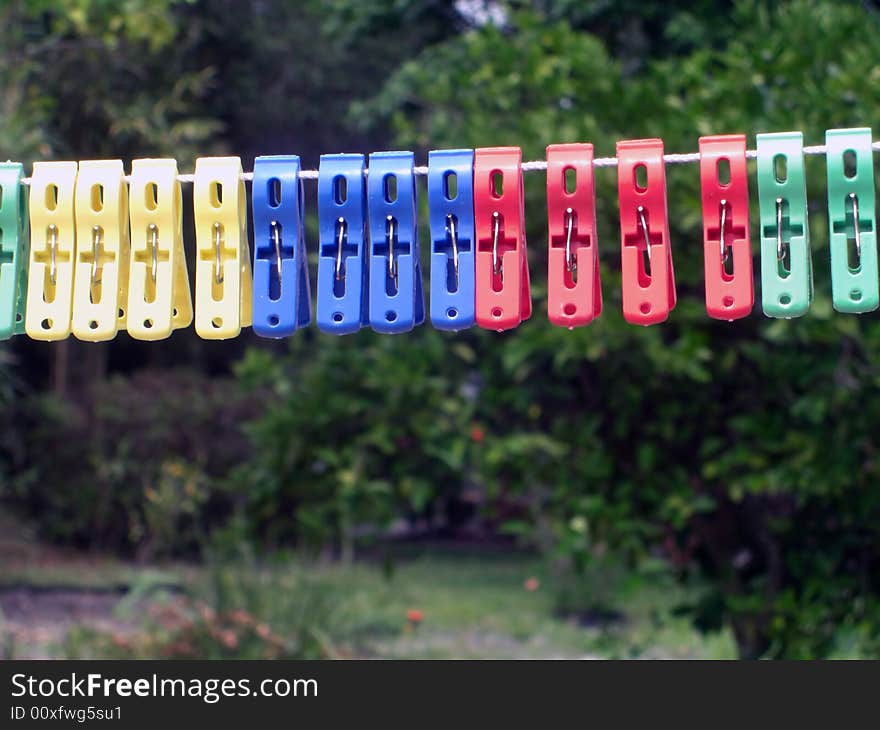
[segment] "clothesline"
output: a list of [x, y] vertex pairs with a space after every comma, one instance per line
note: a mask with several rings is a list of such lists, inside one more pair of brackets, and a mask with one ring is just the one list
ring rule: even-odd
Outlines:
[[[700, 153], [671, 153], [663, 155], [664, 163], [669, 164], [685, 164], [699, 162], [700, 158]], [[522, 163], [522, 172], [534, 172], [547, 171], [547, 160], [535, 160]], [[617, 157], [600, 157], [593, 160], [594, 167], [601, 168], [616, 167], [618, 163]], [[808, 155], [824, 155], [826, 151], [826, 145], [803, 146], [803, 154]], [[299, 177], [304, 180], [318, 180], [319, 170], [301, 170]], [[193, 183], [195, 175], [191, 173], [179, 174], [177, 180], [182, 183]], [[415, 176], [426, 176], [428, 172], [428, 166], [417, 166], [413, 169]], [[250, 182], [253, 178], [253, 172], [245, 172], [240, 176], [243, 181]], [[748, 150], [745, 155], [749, 160], [757, 157], [757, 150]], [[31, 177], [22, 177], [21, 182], [25, 185], [30, 185]], [[871, 147], [875, 151], [880, 151], [880, 142], [874, 142]], [[122, 178], [126, 183], [130, 182], [130, 176], [126, 175]], [[365, 168], [365, 176], [370, 171]]]

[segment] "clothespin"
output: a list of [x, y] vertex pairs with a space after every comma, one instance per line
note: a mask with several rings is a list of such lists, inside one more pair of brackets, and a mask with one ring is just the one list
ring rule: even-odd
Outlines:
[[672, 255], [669, 234], [663, 143], [660, 139], [621, 141], [617, 143], [618, 177], [622, 254], [622, 290], [624, 319], [633, 324], [649, 325], [664, 321], [676, 304], [676, 296]]
[[369, 279], [369, 318], [371, 327], [378, 332], [393, 334], [408, 331], [424, 321], [424, 307], [415, 206], [416, 201], [413, 152], [377, 152], [369, 155], [368, 196], [370, 248]]
[[31, 338], [39, 340], [59, 340], [70, 336], [74, 269], [73, 264], [76, 253], [76, 236], [74, 212], [74, 204], [77, 162], [36, 162], [33, 167], [29, 205], [31, 229], [31, 244], [29, 262], [27, 304], [25, 319], [26, 332]]
[[27, 287], [27, 274], [29, 247], [28, 204], [26, 189], [21, 183], [23, 168], [22, 163], [0, 163], [0, 340], [8, 339], [14, 334], [22, 334], [25, 328], [25, 311]]
[[311, 320], [311, 298], [303, 227], [304, 203], [299, 156], [257, 156], [254, 166], [252, 193], [254, 229], [254, 244], [253, 330], [258, 336], [278, 338], [291, 335], [298, 327], [307, 326]]
[[112, 339], [120, 328], [125, 329], [129, 270], [129, 228], [128, 189], [123, 179], [124, 173], [122, 160], [81, 161], [77, 178], [75, 204], [76, 233], [78, 242], [75, 266], [72, 319], [72, 332], [79, 340], [100, 341]]
[[364, 156], [359, 154], [321, 155], [318, 180], [319, 256], [316, 314], [317, 326], [324, 332], [341, 335], [356, 331], [367, 322], [367, 315], [366, 206], [366, 189]]
[[602, 312], [602, 301], [596, 229], [595, 197], [592, 144], [555, 144], [547, 147], [547, 177], [548, 243], [548, 317], [553, 324], [570, 328], [588, 324]]
[[130, 337], [141, 340], [159, 340], [169, 337], [173, 330], [189, 326], [193, 318], [192, 300], [182, 237], [182, 214], [181, 191], [176, 160], [170, 159], [140, 159], [133, 161], [129, 189], [129, 213], [131, 244], [128, 285], [128, 310], [126, 314], [126, 327]]
[[246, 223], [246, 195], [240, 158], [236, 157], [197, 158], [195, 169], [193, 197], [197, 255], [195, 289], [195, 330], [204, 339], [225, 339], [238, 336], [242, 326], [251, 326], [253, 301], [251, 265]]
[[474, 167], [474, 203], [476, 251], [475, 317], [479, 327], [501, 331], [515, 327], [530, 317], [532, 308], [524, 222], [524, 199], [521, 158], [521, 149], [517, 147], [483, 148], [475, 150]]
[[801, 316], [807, 312], [813, 299], [813, 277], [810, 246], [802, 132], [757, 134], [757, 171], [761, 240], [762, 307], [765, 315], [771, 317], [789, 318]]
[[474, 235], [473, 182], [474, 150], [434, 150], [429, 152], [428, 175], [427, 181], [431, 238], [432, 242], [431, 261], [430, 314], [433, 327], [443, 330], [458, 330], [471, 327], [475, 320], [475, 263], [473, 247]]
[[745, 135], [720, 135], [699, 138], [701, 191], [702, 205], [706, 309], [710, 317], [731, 321], [749, 315], [754, 305], [753, 269], [749, 225], [749, 201]]
[[849, 313], [863, 313], [877, 309], [880, 299], [875, 221], [875, 194], [872, 137], [870, 128], [826, 130], [826, 154], [832, 288], [832, 302], [836, 310]]

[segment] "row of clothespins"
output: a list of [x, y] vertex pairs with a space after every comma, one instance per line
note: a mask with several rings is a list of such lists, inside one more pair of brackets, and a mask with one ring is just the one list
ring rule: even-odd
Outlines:
[[[240, 158], [199, 158], [192, 180], [196, 242], [195, 307], [192, 298], [183, 244], [181, 182], [174, 159], [136, 159], [127, 177], [121, 161], [37, 162], [28, 180], [20, 163], [0, 164], [0, 338], [23, 332], [36, 339], [107, 340], [123, 329], [136, 339], [157, 340], [194, 321], [198, 335], [212, 340], [233, 337], [250, 324], [261, 337], [285, 337], [311, 322], [312, 306], [303, 226], [304, 202], [298, 156], [257, 157], [252, 176], [253, 258], [247, 238], [247, 198]], [[383, 333], [405, 332], [425, 319], [417, 227], [414, 155], [410, 152], [377, 152], [366, 158], [357, 154], [323, 155], [318, 174], [319, 252], [316, 317], [320, 330], [341, 335], [368, 326]], [[513, 328], [532, 314], [525, 234], [521, 150], [512, 148], [431, 151], [427, 171], [431, 246], [429, 311], [433, 326], [451, 331], [476, 325], [497, 331]], [[623, 314], [630, 323], [648, 325], [665, 320], [676, 302], [662, 140], [619, 141], [616, 158], [620, 213]], [[560, 144], [547, 147], [548, 309], [552, 323], [569, 328], [590, 323], [602, 310], [596, 229], [593, 147], [589, 144]], [[756, 156], [760, 216], [762, 307], [769, 317], [803, 316], [812, 302], [813, 286], [801, 132], [758, 135]], [[701, 137], [699, 147], [707, 314], [729, 321], [751, 313], [754, 299], [745, 135]], [[827, 131], [826, 148], [833, 304], [841, 312], [867, 312], [879, 303], [872, 141], [870, 128]]]

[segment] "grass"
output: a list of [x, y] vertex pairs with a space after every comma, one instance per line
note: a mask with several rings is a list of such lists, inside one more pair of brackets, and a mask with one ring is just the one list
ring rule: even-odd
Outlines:
[[[721, 658], [734, 656], [734, 644], [729, 634], [706, 637], [695, 632], [686, 619], [673, 615], [673, 609], [685, 599], [687, 592], [672, 582], [656, 577], [629, 581], [614, 598], [614, 607], [622, 616], [621, 620], [589, 628], [557, 615], [554, 591], [540, 561], [519, 555], [441, 554], [427, 553], [399, 564], [391, 581], [383, 580], [377, 569], [369, 566], [322, 569], [323, 579], [349, 591], [357, 616], [368, 618], [373, 625], [387, 630], [370, 644], [376, 655], [393, 658], [528, 658], [687, 657]], [[417, 626], [405, 620], [408, 611], [418, 610], [424, 618]], [[537, 580], [537, 589], [526, 589], [528, 579]]]
[[[296, 630], [303, 603], [303, 590], [297, 595], [298, 578], [306, 576], [311, 586], [332, 597], [343, 617], [335, 621], [330, 641], [342, 647], [341, 655], [392, 658], [721, 658], [734, 657], [734, 644], [727, 633], [704, 636], [693, 630], [686, 619], [674, 615], [673, 609], [686, 597], [687, 591], [671, 583], [638, 581], [639, 585], [625, 588], [614, 603], [623, 618], [605, 625], [583, 627], [578, 621], [557, 616], [553, 592], [547, 586], [540, 562], [519, 556], [440, 555], [432, 553], [400, 564], [389, 581], [377, 565], [317, 566], [300, 563], [261, 569], [266, 580], [260, 596], [225, 604], [248, 610], [259, 617], [271, 616], [272, 627], [284, 636]], [[134, 593], [143, 594], [153, 580], [132, 567], [107, 565], [82, 579], [81, 589], [118, 581], [121, 574], [137, 578], [129, 586]], [[120, 621], [112, 627], [114, 633], [136, 631], [130, 620], [142, 612], [142, 603], [121, 595], [111, 617]], [[191, 574], [190, 595], [207, 601], [209, 579], [203, 571], [187, 569]], [[50, 648], [49, 653], [101, 656], [99, 644], [71, 649], [64, 643]], [[224, 566], [223, 570], [235, 580], [254, 577], [250, 567]], [[43, 575], [39, 569], [31, 575], [35, 585], [46, 586], [55, 571]], [[538, 589], [527, 590], [524, 583], [530, 578], [537, 579]], [[64, 586], [73, 587], [72, 572], [65, 573]], [[417, 623], [407, 618], [415, 610], [422, 616]], [[161, 572], [166, 586], [173, 569]], [[79, 636], [96, 638], [95, 631], [87, 631]], [[253, 609], [261, 601], [272, 606]]]
[[[321, 564], [280, 557], [259, 564], [226, 564], [209, 568], [184, 565], [140, 566], [104, 557], [85, 556], [46, 548], [10, 524], [0, 531], [0, 606], [10, 606], [10, 597], [18, 597], [18, 615], [0, 621], [7, 656], [112, 656], [123, 645], [127, 656], [158, 655], [163, 641], [160, 628], [146, 620], [149, 606], [167, 605], [213, 607], [218, 615], [242, 612], [288, 640], [284, 655], [300, 656], [303, 635], [314, 632], [334, 655], [397, 658], [724, 658], [736, 655], [729, 633], [703, 636], [673, 610], [692, 594], [661, 571], [630, 575], [609, 586], [582, 585], [579, 595], [594, 593], [615, 612], [617, 620], [589, 625], [557, 614], [558, 594], [542, 562], [533, 556], [507, 552], [417, 548], [408, 550], [389, 567], [370, 562], [350, 566]], [[198, 656], [226, 656], [245, 651], [245, 636], [233, 649], [215, 653], [214, 640], [225, 633], [210, 627], [188, 629]], [[72, 601], [78, 596], [91, 596], [105, 594], [101, 601]]]

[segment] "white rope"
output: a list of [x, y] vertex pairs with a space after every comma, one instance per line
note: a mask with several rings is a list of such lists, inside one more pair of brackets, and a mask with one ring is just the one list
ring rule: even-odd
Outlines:
[[[694, 153], [670, 153], [663, 156], [665, 164], [686, 164], [700, 161], [700, 152]], [[544, 160], [535, 160], [522, 163], [522, 172], [546, 171], [548, 163]], [[617, 157], [594, 158], [593, 165], [598, 168], [616, 167], [618, 163]], [[803, 154], [808, 155], [822, 155], [826, 153], [826, 145], [803, 146]], [[318, 180], [319, 170], [301, 170], [299, 177], [304, 180]], [[182, 183], [193, 183], [195, 178], [194, 173], [178, 174], [178, 181]], [[414, 166], [414, 172], [415, 176], [426, 176], [428, 172], [428, 166]], [[253, 172], [242, 172], [241, 180], [248, 182], [253, 180]], [[745, 155], [749, 159], [755, 159], [757, 155], [757, 150], [748, 150]], [[880, 142], [872, 142], [872, 150], [880, 152]], [[21, 182], [25, 185], [31, 185], [31, 177], [22, 177]], [[122, 177], [125, 183], [131, 183], [131, 175], [126, 175]], [[369, 171], [365, 169], [365, 176]]]

